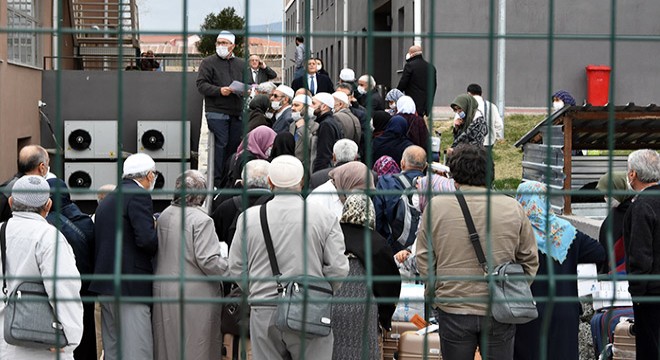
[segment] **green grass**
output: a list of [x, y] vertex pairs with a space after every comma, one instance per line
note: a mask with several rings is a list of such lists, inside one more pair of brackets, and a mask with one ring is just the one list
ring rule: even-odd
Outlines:
[[[495, 163], [495, 175], [494, 188], [500, 190], [515, 190], [521, 181], [522, 173], [522, 150], [514, 146], [515, 143], [538, 123], [544, 119], [544, 115], [511, 115], [505, 117], [504, 123], [505, 131], [505, 139], [495, 144], [493, 151], [493, 159]], [[442, 132], [442, 145], [443, 149], [449, 148], [453, 141], [453, 136], [451, 130], [452, 121], [439, 121], [435, 123], [435, 129]]]

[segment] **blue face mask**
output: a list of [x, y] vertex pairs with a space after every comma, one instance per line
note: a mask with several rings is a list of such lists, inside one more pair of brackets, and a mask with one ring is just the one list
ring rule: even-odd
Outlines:
[[466, 115], [464, 111], [461, 111], [457, 113], [458, 115], [461, 119], [465, 119]]

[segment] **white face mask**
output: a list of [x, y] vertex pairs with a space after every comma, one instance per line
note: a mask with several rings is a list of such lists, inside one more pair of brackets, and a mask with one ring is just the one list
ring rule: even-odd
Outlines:
[[271, 112], [267, 112], [263, 115], [267, 116], [265, 117], [271, 120], [274, 114]]
[[318, 71], [322, 70], [322, 65], [317, 65], [317, 71]]
[[300, 112], [292, 112], [291, 115], [292, 119], [294, 122], [300, 120], [302, 117]]
[[280, 109], [281, 107], [281, 102], [279, 101], [272, 101], [271, 104], [271, 108], [276, 111]]
[[553, 110], [556, 111], [557, 111], [563, 108], [564, 106], [564, 102], [561, 100], [553, 102]]
[[152, 182], [150, 182], [148, 191], [153, 191], [155, 188], [156, 181], [158, 176], [157, 173], [154, 173], [154, 177]]
[[272, 147], [270, 147], [265, 151], [265, 154], [269, 159], [272, 151]]
[[406, 61], [410, 59], [411, 56], [410, 53], [406, 53], [405, 58]]
[[223, 58], [227, 58], [229, 55], [230, 54], [229, 49], [227, 46], [223, 46], [219, 45], [220, 46], [216, 46], [216, 52], [219, 57]]
[[315, 110], [311, 107], [308, 107], [308, 116], [310, 120], [315, 120], [316, 118], [315, 114], [314, 113]]
[[362, 86], [358, 86], [357, 89], [358, 93], [362, 95], [366, 94], [367, 90]]
[[390, 109], [395, 110], [396, 108], [396, 103], [390, 103], [389, 106]]

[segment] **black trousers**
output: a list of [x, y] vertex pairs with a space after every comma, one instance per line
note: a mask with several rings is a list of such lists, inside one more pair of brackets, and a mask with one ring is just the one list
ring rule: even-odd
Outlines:
[[635, 319], [635, 323], [634, 327], [636, 347], [636, 359], [651, 360], [656, 359], [660, 359], [660, 303], [638, 302], [633, 302], [633, 308]]

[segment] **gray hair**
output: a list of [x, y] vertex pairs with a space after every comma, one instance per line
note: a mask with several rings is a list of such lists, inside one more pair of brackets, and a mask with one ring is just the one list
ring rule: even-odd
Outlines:
[[405, 159], [405, 164], [408, 169], [415, 169], [424, 170], [427, 164], [426, 161], [426, 153], [424, 149], [418, 146], [414, 145], [409, 145], [404, 151], [402, 155], [402, 163]]
[[644, 183], [651, 183], [660, 181], [660, 156], [656, 151], [648, 149], [643, 149], [641, 150], [637, 150], [628, 155], [628, 171], [632, 170], [636, 172], [639, 180]]
[[39, 214], [43, 211], [44, 211], [48, 202], [47, 202], [43, 205], [39, 207], [29, 206], [21, 203], [17, 201], [13, 200], [11, 208], [12, 212], [24, 212], [35, 213]]
[[353, 85], [352, 85], [349, 83], [337, 83], [335, 87], [336, 90], [339, 91], [339, 89], [344, 89], [349, 90], [352, 94], [353, 90]]
[[154, 166], [154, 168], [141, 172], [131, 174], [127, 174], [123, 176], [123, 179], [129, 180], [127, 179], [137, 180], [145, 178], [148, 176], [149, 172], [156, 172], [156, 168]]
[[260, 188], [267, 189], [269, 188], [268, 181], [268, 171], [270, 164], [268, 161], [260, 159], [255, 159], [247, 162], [244, 169], [246, 178], [246, 184], [248, 188]]
[[[202, 191], [206, 189], [206, 182], [205, 177], [199, 170], [188, 170], [176, 178], [175, 185], [175, 190], [182, 190], [185, 186], [185, 206], [200, 206], [206, 198], [206, 194], [200, 193]], [[181, 197], [181, 193], [177, 192], [174, 195], [172, 202], [173, 205], [181, 205], [182, 198]], [[188, 193], [189, 190], [192, 193]]]
[[353, 140], [347, 139], [341, 139], [336, 141], [333, 147], [333, 153], [335, 156], [336, 162], [346, 162], [353, 161], [356, 159], [358, 152], [358, 146]]
[[269, 81], [268, 82], [264, 82], [259, 84], [256, 88], [256, 91], [263, 94], [271, 94], [277, 87], [273, 82]]
[[359, 79], [359, 81], [365, 81], [368, 83], [369, 89], [374, 89], [376, 86], [376, 82], [373, 76], [366, 74], [364, 75], [362, 75]]

